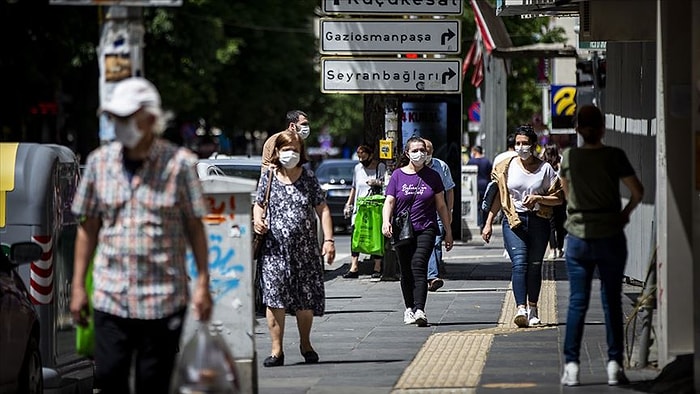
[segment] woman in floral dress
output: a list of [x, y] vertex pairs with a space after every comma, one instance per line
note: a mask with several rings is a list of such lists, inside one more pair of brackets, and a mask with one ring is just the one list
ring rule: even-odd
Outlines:
[[[313, 173], [301, 166], [307, 161], [303, 141], [297, 133], [283, 132], [276, 140], [272, 161], [272, 170], [264, 171], [259, 184], [253, 212], [255, 232], [266, 235], [258, 263], [261, 267], [263, 303], [266, 307], [266, 316], [272, 342], [271, 355], [264, 360], [264, 367], [282, 366], [284, 362], [283, 340], [286, 312], [295, 314], [300, 337], [300, 351], [306, 363], [317, 363], [319, 357], [311, 345], [310, 332], [314, 316], [322, 316], [325, 308], [325, 292], [323, 278], [322, 256], [326, 257], [328, 265], [335, 259], [335, 249], [330, 211], [325, 201], [324, 193]], [[266, 220], [262, 220], [262, 205], [268, 181], [271, 182]], [[316, 220], [314, 214], [320, 218], [325, 240], [320, 250], [317, 239]]]

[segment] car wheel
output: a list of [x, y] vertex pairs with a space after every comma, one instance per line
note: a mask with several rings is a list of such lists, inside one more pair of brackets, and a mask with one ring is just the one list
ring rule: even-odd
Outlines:
[[35, 337], [31, 337], [28, 343], [22, 367], [19, 378], [19, 392], [34, 394], [39, 394], [43, 393], [43, 378], [41, 356], [38, 341]]

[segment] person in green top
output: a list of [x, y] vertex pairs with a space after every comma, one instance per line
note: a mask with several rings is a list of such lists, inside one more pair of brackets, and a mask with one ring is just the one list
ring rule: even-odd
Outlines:
[[[565, 386], [579, 385], [580, 350], [586, 314], [590, 299], [591, 284], [597, 266], [601, 283], [601, 297], [605, 317], [609, 360], [607, 365], [608, 385], [628, 384], [622, 365], [624, 349], [622, 304], [621, 298], [622, 284], [627, 256], [627, 241], [623, 231], [632, 211], [642, 201], [643, 187], [623, 150], [605, 145], [601, 142], [605, 131], [603, 114], [595, 106], [585, 105], [579, 109], [577, 116], [577, 130], [584, 142], [582, 146], [564, 151], [561, 165], [560, 174], [567, 202], [567, 219], [564, 226], [568, 232], [565, 257], [570, 285], [570, 291], [564, 345], [565, 367], [561, 382]], [[630, 196], [626, 206], [622, 207], [620, 191], [620, 180], [629, 191]]]

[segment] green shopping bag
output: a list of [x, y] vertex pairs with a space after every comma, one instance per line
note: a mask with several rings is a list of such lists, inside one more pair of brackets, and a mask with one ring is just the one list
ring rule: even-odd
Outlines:
[[88, 297], [90, 315], [88, 319], [88, 325], [85, 327], [76, 325], [76, 352], [81, 355], [91, 357], [94, 355], [94, 322], [92, 302], [93, 288], [93, 262], [90, 260], [87, 271], [85, 282], [85, 286]]
[[382, 225], [382, 209], [385, 197], [381, 195], [374, 195], [358, 198], [356, 204], [357, 209], [351, 243], [351, 251], [373, 255], [383, 256], [384, 252], [384, 236], [381, 229]]

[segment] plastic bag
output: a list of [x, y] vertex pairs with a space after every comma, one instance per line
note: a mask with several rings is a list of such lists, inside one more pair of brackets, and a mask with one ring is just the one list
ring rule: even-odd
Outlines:
[[93, 293], [93, 264], [91, 260], [87, 270], [85, 282], [85, 287], [88, 298], [89, 314], [87, 326], [82, 326], [76, 325], [76, 352], [81, 355], [88, 357], [92, 357], [94, 354], [95, 334], [94, 329], [94, 323], [92, 299]]
[[174, 393], [189, 394], [201, 393], [234, 394], [239, 392], [236, 367], [233, 357], [221, 335], [222, 326], [221, 322], [213, 322], [211, 328], [205, 322], [200, 322], [199, 327], [185, 346], [177, 368], [175, 378], [173, 383]]
[[372, 196], [357, 198], [357, 215], [356, 213], [351, 243], [351, 251], [373, 255], [384, 256], [384, 236], [382, 233], [382, 209], [385, 197], [381, 195], [374, 195]]

